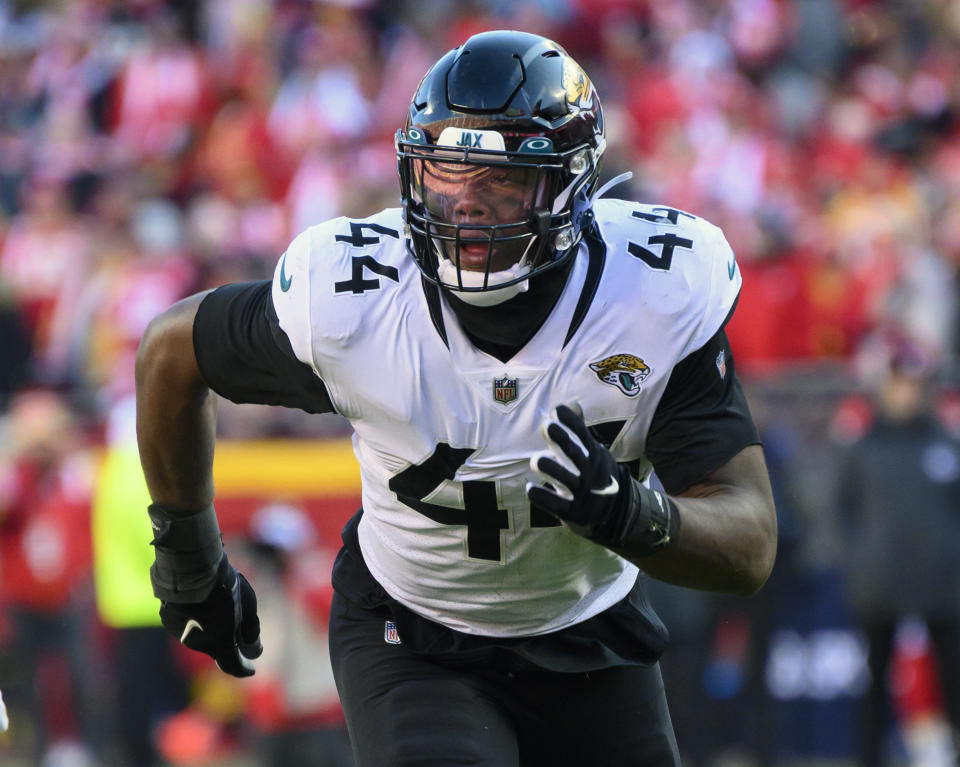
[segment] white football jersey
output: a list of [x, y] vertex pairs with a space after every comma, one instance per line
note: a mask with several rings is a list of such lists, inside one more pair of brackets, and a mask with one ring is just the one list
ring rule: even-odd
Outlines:
[[732, 252], [719, 229], [700, 218], [667, 208], [602, 198], [595, 205], [596, 221], [606, 247], [594, 239], [582, 244], [558, 304], [531, 340], [505, 364], [472, 345], [436, 288], [426, 286], [404, 243], [401, 210], [389, 209], [361, 221], [338, 218], [306, 230], [293, 241], [276, 268], [271, 292], [279, 320], [297, 357], [321, 377], [337, 411], [352, 422], [354, 450], [361, 468], [363, 515], [357, 535], [367, 567], [389, 595], [417, 613], [460, 632], [499, 637], [534, 635], [554, 631], [590, 618], [622, 599], [636, 582], [637, 568], [611, 551], [571, 532], [543, 511], [532, 512], [525, 493], [530, 455], [545, 448], [538, 427], [555, 405], [578, 401], [588, 424], [605, 437], [617, 461], [639, 460], [648, 473], [643, 447], [651, 419], [675, 364], [705, 343], [722, 327], [742, 283]]

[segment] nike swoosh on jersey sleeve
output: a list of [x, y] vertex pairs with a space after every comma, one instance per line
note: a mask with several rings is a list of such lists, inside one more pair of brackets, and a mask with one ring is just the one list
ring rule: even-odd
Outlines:
[[720, 228], [700, 219], [697, 223], [697, 267], [703, 271], [698, 277], [698, 288], [690, 309], [697, 312], [700, 319], [682, 355], [688, 354], [702, 347], [722, 328], [732, 315], [742, 284], [742, 278], [732, 249]]
[[297, 236], [290, 244], [279, 260], [274, 273], [272, 287], [272, 298], [280, 326], [289, 339], [292, 350], [300, 361], [314, 368], [309, 300], [309, 283], [312, 231], [308, 229]]

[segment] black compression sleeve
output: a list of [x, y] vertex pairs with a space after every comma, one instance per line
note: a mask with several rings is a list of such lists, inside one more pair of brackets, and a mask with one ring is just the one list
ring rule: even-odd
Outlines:
[[311, 413], [335, 412], [323, 381], [309, 367], [296, 358], [287, 336], [280, 327], [271, 297], [271, 282], [266, 280], [222, 286], [205, 296], [198, 308], [193, 327], [193, 339], [196, 358], [202, 377], [212, 390], [234, 402], [267, 404], [298, 408]]
[[674, 367], [666, 388], [652, 420], [646, 443], [646, 452], [659, 478], [669, 493], [682, 492], [722, 466], [748, 445], [761, 443], [758, 432], [753, 421], [741, 386], [736, 376], [733, 358], [725, 332], [722, 328], [705, 345], [685, 358]]

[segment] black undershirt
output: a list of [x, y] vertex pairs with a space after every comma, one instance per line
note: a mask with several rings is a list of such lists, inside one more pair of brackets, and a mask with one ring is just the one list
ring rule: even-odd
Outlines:
[[648, 429], [645, 451], [667, 493], [677, 494], [700, 482], [746, 447], [762, 442], [751, 415], [746, 398], [736, 373], [734, 358], [725, 331], [722, 326], [708, 342], [675, 365]]
[[297, 359], [286, 334], [280, 327], [271, 296], [271, 280], [224, 285], [206, 295], [198, 308], [193, 327], [194, 350], [201, 376], [212, 390], [234, 402], [280, 405], [315, 413], [335, 412], [324, 383], [309, 366]]
[[[449, 306], [457, 317], [464, 332], [476, 347], [501, 361], [506, 362], [516, 355], [541, 327], [557, 303], [565, 285], [575, 259], [569, 258], [566, 263], [529, 282], [527, 291], [497, 305], [486, 307], [475, 306], [461, 300], [449, 291], [445, 291]], [[503, 316], [509, 316], [510, 322], [503, 322]]]

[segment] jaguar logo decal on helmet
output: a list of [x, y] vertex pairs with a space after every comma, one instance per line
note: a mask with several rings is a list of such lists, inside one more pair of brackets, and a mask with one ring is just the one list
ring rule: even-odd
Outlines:
[[564, 89], [568, 103], [581, 109], [590, 109], [592, 105], [592, 84], [582, 68], [571, 58], [565, 57], [563, 61], [563, 68], [562, 77]]
[[615, 386], [624, 394], [629, 397], [634, 397], [638, 395], [641, 389], [641, 384], [653, 371], [642, 359], [630, 354], [617, 354], [589, 364], [590, 369], [594, 371], [602, 382]]

